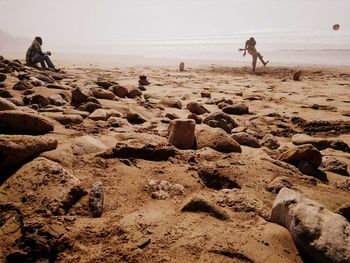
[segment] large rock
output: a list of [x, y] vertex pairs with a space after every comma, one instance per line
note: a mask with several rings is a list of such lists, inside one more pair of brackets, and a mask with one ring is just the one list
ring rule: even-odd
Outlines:
[[87, 88], [76, 87], [72, 92], [72, 103], [76, 105], [79, 105], [83, 103], [88, 101], [89, 98], [93, 96], [92, 92]]
[[39, 136], [33, 136], [11, 135], [0, 135], [0, 171], [10, 167], [16, 165], [23, 163], [23, 162], [36, 156], [43, 152], [52, 150], [56, 149], [58, 143], [56, 140], [45, 137]]
[[102, 108], [101, 104], [94, 102], [89, 101], [89, 102], [81, 104], [77, 109], [81, 111], [85, 111], [91, 113], [98, 109]]
[[311, 164], [314, 168], [318, 168], [322, 162], [322, 156], [320, 152], [313, 146], [310, 144], [305, 144], [307, 145], [303, 145], [287, 150], [288, 151], [282, 153], [278, 158], [279, 160], [295, 165], [297, 165], [299, 161], [304, 160]]
[[5, 81], [7, 77], [6, 74], [0, 73], [0, 82], [1, 82]]
[[0, 111], [0, 130], [3, 130], [7, 132], [23, 134], [44, 134], [54, 130], [54, 126], [52, 122], [48, 119], [42, 116], [35, 114], [28, 113], [16, 110], [9, 111]]
[[244, 104], [240, 104], [236, 105], [230, 105], [223, 107], [222, 111], [225, 113], [229, 114], [238, 115], [249, 114], [249, 107]]
[[13, 110], [17, 110], [18, 108], [15, 104], [8, 100], [0, 97], [0, 111]]
[[79, 179], [74, 176], [63, 168], [57, 163], [42, 157], [39, 157], [24, 166], [13, 175], [6, 182], [7, 191], [6, 192], [8, 201], [12, 202], [21, 203], [25, 202], [26, 207], [42, 211], [56, 215], [65, 215], [73, 205], [86, 193]]
[[108, 90], [112, 92], [117, 96], [121, 98], [125, 98], [126, 97], [128, 93], [128, 89], [122, 86], [118, 85], [114, 85], [108, 88]]
[[250, 147], [255, 148], [259, 148], [261, 147], [259, 141], [253, 136], [247, 133], [243, 132], [237, 132], [239, 133], [232, 134], [232, 138], [233, 138], [241, 145], [249, 146]]
[[227, 134], [220, 129], [218, 128], [206, 128], [208, 129], [203, 129], [197, 132], [196, 134], [196, 138], [197, 148], [200, 149], [206, 147], [208, 147], [220, 152], [226, 153], [235, 152], [242, 152], [240, 145], [232, 138]]
[[331, 157], [325, 156], [327, 157], [323, 157], [322, 163], [320, 167], [321, 170], [333, 172], [341, 175], [348, 176], [349, 176], [349, 174], [347, 168], [347, 164], [344, 162], [333, 157]]
[[187, 109], [192, 113], [199, 115], [206, 113], [210, 113], [209, 112], [205, 107], [200, 104], [196, 102], [191, 102], [187, 104]]
[[272, 209], [271, 221], [287, 228], [291, 234], [297, 246], [312, 259], [312, 262], [328, 262], [341, 263], [350, 262], [350, 223], [343, 217], [330, 211], [320, 204], [307, 198], [296, 192], [287, 188], [283, 188], [277, 196]]
[[176, 120], [171, 121], [169, 128], [169, 143], [180, 149], [190, 149], [192, 148], [195, 141], [195, 122], [196, 121], [187, 119], [187, 120], [176, 119]]
[[227, 133], [231, 133], [232, 129], [238, 127], [238, 123], [227, 114], [223, 113], [215, 113], [209, 116], [204, 119], [203, 123], [206, 124], [211, 127], [216, 128], [220, 128], [227, 132]]

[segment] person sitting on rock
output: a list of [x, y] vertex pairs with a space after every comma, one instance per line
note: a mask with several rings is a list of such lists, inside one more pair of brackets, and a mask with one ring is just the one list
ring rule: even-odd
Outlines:
[[51, 54], [50, 50], [44, 53], [41, 48], [42, 42], [42, 38], [40, 37], [35, 37], [31, 45], [28, 49], [26, 53], [26, 61], [28, 65], [36, 66], [39, 62], [41, 64], [42, 68], [47, 68], [47, 66], [52, 69], [56, 70], [54, 65], [49, 57]]
[[262, 55], [256, 50], [255, 45], [256, 47], [256, 42], [254, 38], [252, 36], [250, 39], [246, 41], [243, 55], [244, 57], [246, 54], [246, 50], [251, 55], [253, 60], [252, 59], [253, 72], [255, 72], [255, 70], [257, 62], [257, 58], [259, 58], [259, 59], [263, 64], [265, 66], [267, 65], [269, 61], [264, 62]]

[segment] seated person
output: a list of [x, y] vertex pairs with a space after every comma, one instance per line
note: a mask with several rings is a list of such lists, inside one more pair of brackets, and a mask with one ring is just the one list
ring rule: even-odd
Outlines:
[[31, 45], [28, 49], [26, 53], [26, 61], [28, 65], [36, 66], [36, 64], [40, 63], [43, 69], [48, 67], [54, 70], [56, 70], [54, 65], [50, 59], [49, 56], [52, 54], [49, 51], [44, 53], [41, 48], [42, 42], [42, 41], [41, 37], [35, 37]]

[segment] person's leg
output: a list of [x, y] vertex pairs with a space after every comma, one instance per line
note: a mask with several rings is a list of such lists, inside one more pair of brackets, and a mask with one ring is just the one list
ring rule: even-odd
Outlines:
[[259, 59], [263, 64], [265, 67], [267, 65], [269, 61], [266, 61], [266, 63], [263, 59], [262, 55], [259, 53], [257, 53], [257, 55]]
[[253, 72], [255, 72], [257, 61], [257, 56], [252, 56], [253, 61], [252, 59]]
[[44, 59], [49, 68], [55, 69], [55, 67], [50, 58], [48, 58], [50, 57], [46, 55], [45, 54]]
[[40, 63], [42, 68], [46, 68], [45, 59], [43, 55], [36, 55], [33, 59], [32, 63], [35, 64]]

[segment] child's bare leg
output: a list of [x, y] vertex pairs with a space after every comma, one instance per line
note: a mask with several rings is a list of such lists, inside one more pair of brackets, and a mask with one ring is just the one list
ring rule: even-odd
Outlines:
[[253, 72], [255, 72], [257, 61], [257, 56], [252, 56], [253, 60], [252, 59]]
[[263, 64], [265, 67], [267, 65], [269, 61], [264, 61], [262, 56], [259, 52], [258, 54], [258, 57], [259, 59]]

